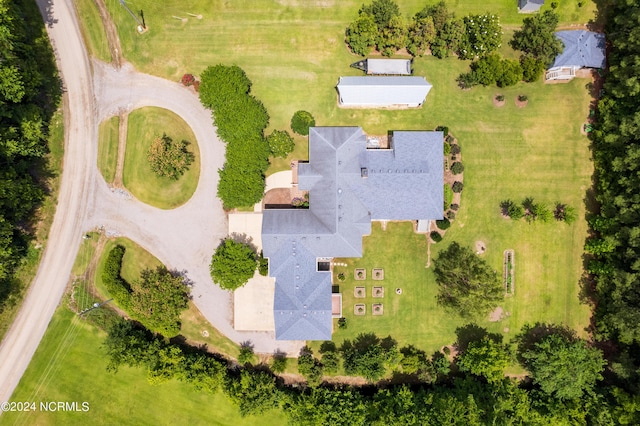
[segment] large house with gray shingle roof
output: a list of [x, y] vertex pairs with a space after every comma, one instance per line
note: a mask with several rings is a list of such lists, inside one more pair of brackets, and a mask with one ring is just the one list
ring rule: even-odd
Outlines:
[[362, 237], [371, 233], [371, 220], [430, 220], [443, 218], [443, 132], [399, 131], [393, 132], [389, 149], [366, 149], [366, 134], [358, 127], [316, 127], [309, 130], [309, 163], [298, 163], [298, 189], [309, 191], [309, 209], [264, 209], [262, 229], [263, 255], [269, 259], [269, 275], [275, 278], [274, 313], [276, 340], [330, 340], [332, 332], [331, 273], [318, 265], [334, 257], [362, 257]]

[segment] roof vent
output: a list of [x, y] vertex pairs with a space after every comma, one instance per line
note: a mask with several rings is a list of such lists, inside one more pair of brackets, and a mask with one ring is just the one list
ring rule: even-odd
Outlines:
[[341, 194], [342, 193], [342, 189], [340, 188], [338, 188], [338, 193]]
[[361, 170], [361, 177], [363, 178], [367, 178], [368, 176], [368, 169], [366, 167], [362, 167]]

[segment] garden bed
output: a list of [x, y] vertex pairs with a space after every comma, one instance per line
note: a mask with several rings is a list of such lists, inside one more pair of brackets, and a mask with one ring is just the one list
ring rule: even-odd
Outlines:
[[374, 268], [372, 271], [372, 276], [373, 280], [384, 280], [384, 269], [380, 268]]
[[354, 297], [359, 298], [365, 298], [366, 296], [366, 291], [365, 287], [359, 286], [354, 288]]
[[373, 315], [383, 315], [384, 311], [382, 302], [377, 304], [373, 304], [372, 306], [372, 309]]
[[376, 298], [383, 298], [384, 296], [384, 287], [373, 287], [373, 297]]
[[504, 255], [504, 279], [505, 291], [506, 295], [513, 295], [515, 286], [514, 280], [515, 276], [515, 265], [514, 250], [505, 250]]
[[366, 278], [366, 269], [362, 268], [356, 268], [354, 272], [354, 279], [357, 280], [365, 280]]
[[355, 304], [354, 307], [354, 314], [360, 316], [365, 315], [366, 313], [366, 305], [364, 304]]

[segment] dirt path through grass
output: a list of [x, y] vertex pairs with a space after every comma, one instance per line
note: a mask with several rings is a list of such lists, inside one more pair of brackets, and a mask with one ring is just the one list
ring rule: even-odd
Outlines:
[[122, 54], [122, 50], [116, 28], [106, 8], [104, 0], [94, 0], [98, 8], [99, 12], [106, 34], [110, 52], [111, 52], [112, 61], [112, 65], [117, 68], [121, 67], [124, 60]]
[[128, 127], [128, 113], [122, 110], [119, 114], [118, 145], [118, 150], [115, 176], [113, 186], [117, 188], [123, 188], [123, 173], [125, 157], [126, 147], [126, 143]]

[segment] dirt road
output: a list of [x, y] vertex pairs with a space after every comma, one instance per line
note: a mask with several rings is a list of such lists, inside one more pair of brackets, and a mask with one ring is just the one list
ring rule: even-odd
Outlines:
[[[136, 72], [126, 63], [118, 70], [107, 64], [89, 61], [78, 27], [71, 0], [38, 0], [54, 47], [65, 86], [65, 121], [66, 140], [63, 173], [57, 210], [40, 267], [14, 323], [0, 346], [0, 402], [8, 400], [33, 355], [64, 292], [83, 233], [101, 226], [112, 235], [126, 236], [141, 245], [169, 267], [182, 271], [193, 284], [192, 293], [194, 302], [212, 325], [236, 342], [251, 341], [257, 352], [270, 353], [277, 349], [295, 354], [304, 343], [275, 341], [273, 332], [237, 332], [232, 328], [231, 294], [212, 284], [207, 267], [214, 248], [227, 231], [226, 218], [220, 202], [215, 196], [218, 179], [217, 171], [224, 161], [224, 145], [217, 137], [210, 113], [202, 107], [196, 95], [176, 83]], [[194, 196], [184, 205], [174, 210], [162, 210], [143, 204], [125, 192], [109, 188], [97, 169], [97, 125], [103, 118], [142, 106], [158, 106], [171, 110], [182, 117], [191, 127], [197, 139], [201, 155], [201, 170], [199, 184]]]

